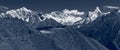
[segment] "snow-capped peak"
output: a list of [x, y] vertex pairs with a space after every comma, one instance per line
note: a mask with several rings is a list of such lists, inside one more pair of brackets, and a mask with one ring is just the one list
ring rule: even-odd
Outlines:
[[96, 13], [102, 13], [99, 7], [95, 7], [97, 8], [93, 11]]
[[[31, 10], [28, 9], [24, 7], [14, 10], [11, 10], [4, 13], [2, 13], [1, 12], [0, 17], [4, 18], [5, 17], [9, 17], [21, 19], [27, 22], [29, 22], [29, 18], [33, 16], [35, 13]], [[7, 16], [8, 15], [10, 16]]]
[[97, 8], [92, 12], [93, 11], [89, 11], [89, 12], [87, 20], [88, 22], [87, 23], [91, 22], [95, 20], [100, 16], [106, 15], [110, 13], [110, 12], [103, 13], [100, 9], [99, 7], [95, 7]]
[[80, 17], [84, 15], [84, 12], [80, 12], [77, 10], [70, 10], [66, 9], [61, 12], [59, 11], [55, 11], [48, 14], [44, 14], [43, 16], [47, 18], [51, 18], [64, 25], [72, 25], [76, 22], [82, 20], [82, 17]]
[[93, 11], [89, 11], [89, 13], [88, 20], [93, 21], [100, 15], [102, 14], [102, 13], [99, 7], [95, 7], [97, 8], [92, 12]]

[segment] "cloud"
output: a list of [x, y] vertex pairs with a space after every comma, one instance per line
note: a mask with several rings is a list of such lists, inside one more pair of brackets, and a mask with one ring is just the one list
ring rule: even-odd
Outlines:
[[3, 11], [4, 12], [8, 10], [9, 8], [4, 6], [0, 6], [0, 11]]
[[0, 6], [0, 8], [8, 9], [8, 7], [2, 6]]
[[105, 6], [105, 8], [114, 9], [120, 9], [120, 7], [112, 6]]

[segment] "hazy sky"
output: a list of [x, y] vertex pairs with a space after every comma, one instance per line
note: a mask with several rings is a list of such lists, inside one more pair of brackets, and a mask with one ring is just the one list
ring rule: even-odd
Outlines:
[[45, 12], [58, 10], [59, 12], [59, 10], [68, 9], [76, 9], [80, 11], [86, 11], [95, 9], [96, 6], [99, 6], [101, 8], [104, 6], [110, 5], [113, 6], [120, 6], [120, 0], [0, 0], [0, 5], [5, 6], [11, 8], [15, 8], [13, 9], [18, 8], [23, 7], [23, 6], [33, 10]]

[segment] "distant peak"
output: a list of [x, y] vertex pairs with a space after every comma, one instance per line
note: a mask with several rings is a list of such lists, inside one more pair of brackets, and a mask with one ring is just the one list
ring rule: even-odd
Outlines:
[[6, 14], [13, 13], [17, 12], [15, 13], [20, 12], [18, 13], [23, 12], [27, 12], [25, 13], [29, 12], [33, 12], [33, 11], [26, 8], [27, 7], [24, 7], [14, 10], [7, 11]]
[[31, 12], [33, 11], [26, 8], [27, 7], [23, 7], [16, 10], [19, 10]]
[[99, 7], [95, 7], [97, 8], [93, 11], [89, 11], [88, 21], [90, 22], [95, 20], [96, 18], [102, 14], [102, 13]]
[[28, 9], [25, 7], [21, 7], [23, 8], [19, 8], [22, 9]]
[[[2, 13], [1, 12], [0, 17], [3, 17], [1, 18], [12, 16], [10, 17], [15, 18], [22, 19], [24, 21], [29, 22], [29, 18], [32, 17], [33, 14], [34, 16], [34, 12], [33, 11], [26, 8], [27, 7], [22, 7], [22, 8], [10, 10], [5, 12], [6, 13]], [[10, 16], [7, 16], [8, 15]]]
[[97, 13], [99, 12], [102, 13], [99, 7], [95, 7], [97, 8], [93, 11]]
[[77, 10], [72, 10], [66, 9], [62, 11], [56, 11], [46, 14], [43, 15], [44, 17], [51, 18], [64, 25], [72, 25], [76, 22], [82, 20], [82, 16], [84, 15], [84, 12], [81, 12]]

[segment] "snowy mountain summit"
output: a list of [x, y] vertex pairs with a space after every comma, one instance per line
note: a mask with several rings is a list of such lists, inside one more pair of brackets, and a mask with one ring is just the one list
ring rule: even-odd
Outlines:
[[59, 11], [55, 11], [48, 14], [44, 14], [43, 16], [47, 18], [51, 18], [64, 25], [72, 25], [76, 22], [82, 20], [83, 20], [81, 16], [83, 16], [85, 12], [80, 12], [77, 10], [70, 10], [66, 9], [61, 12]]
[[1, 18], [8, 17], [16, 18], [21, 19], [24, 21], [29, 22], [29, 18], [33, 16], [35, 13], [33, 11], [28, 9], [24, 7], [14, 10], [7, 11], [6, 13], [1, 13], [0, 16]]
[[89, 16], [88, 17], [92, 20], [90, 21], [94, 21], [97, 17], [101, 15], [102, 13], [99, 7], [96, 7], [96, 8], [93, 12], [89, 11]]
[[89, 11], [88, 14], [87, 23], [91, 22], [98, 18], [100, 16], [106, 15], [110, 13], [111, 12], [104, 13], [101, 11], [99, 7], [95, 7], [97, 8], [93, 11]]

